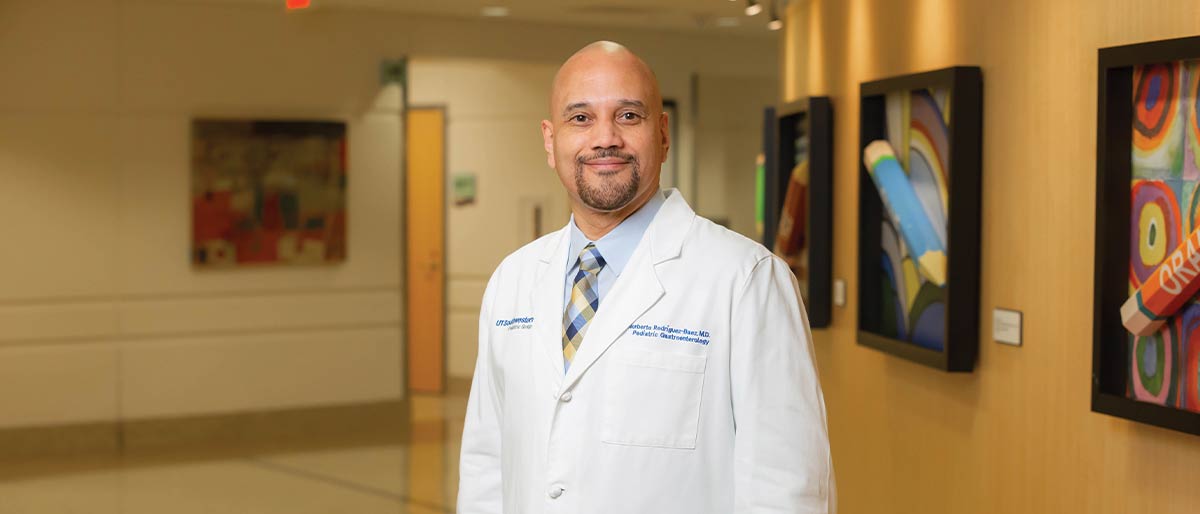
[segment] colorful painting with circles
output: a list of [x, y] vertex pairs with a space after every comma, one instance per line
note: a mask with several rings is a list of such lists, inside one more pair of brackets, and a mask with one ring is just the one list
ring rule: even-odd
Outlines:
[[[1134, 67], [1133, 77], [1134, 114], [1133, 125], [1129, 286], [1131, 295], [1200, 222], [1200, 63], [1200, 59]], [[1153, 336], [1128, 336], [1130, 370], [1126, 395], [1132, 399], [1200, 413], [1200, 302], [1193, 298]]]
[[[896, 158], [907, 173], [925, 214], [933, 226], [941, 248], [948, 249], [947, 227], [949, 159], [950, 89], [938, 88], [893, 93], [886, 96], [887, 138], [896, 152]], [[895, 222], [885, 214], [882, 219], [881, 242], [882, 246], [881, 273], [883, 320], [883, 335], [941, 352], [945, 347], [946, 284], [937, 285], [920, 272]]]

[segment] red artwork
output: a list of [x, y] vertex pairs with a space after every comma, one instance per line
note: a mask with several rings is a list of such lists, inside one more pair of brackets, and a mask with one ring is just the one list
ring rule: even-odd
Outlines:
[[209, 268], [256, 264], [323, 264], [343, 261], [346, 257], [346, 188], [347, 180], [345, 124], [336, 122], [229, 121], [199, 120], [193, 123], [192, 189], [193, 235], [192, 261], [195, 266]]

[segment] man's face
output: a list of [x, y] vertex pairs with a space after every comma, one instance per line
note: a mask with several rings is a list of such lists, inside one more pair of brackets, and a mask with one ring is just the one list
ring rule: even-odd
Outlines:
[[652, 188], [657, 189], [662, 165], [669, 143], [666, 118], [651, 75], [628, 58], [601, 55], [568, 63], [563, 69], [556, 84], [551, 103], [551, 119], [542, 122], [545, 148], [548, 154], [548, 164], [556, 170], [563, 184], [575, 202], [596, 211], [609, 212], [621, 210]]

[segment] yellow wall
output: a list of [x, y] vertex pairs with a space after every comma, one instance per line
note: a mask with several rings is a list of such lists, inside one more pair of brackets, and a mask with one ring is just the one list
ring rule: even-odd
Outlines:
[[[1200, 34], [1200, 4], [1193, 0], [813, 0], [792, 3], [781, 54], [785, 100], [811, 94], [832, 96], [835, 110], [835, 276], [848, 280], [849, 304], [835, 310], [832, 328], [815, 335], [828, 412], [843, 513], [1192, 513], [1200, 511], [1200, 438], [1090, 412], [1097, 54], [1100, 47]], [[974, 374], [949, 375], [855, 345], [858, 157], [858, 92], [859, 82], [952, 65], [982, 66], [985, 90], [980, 355]], [[998, 345], [991, 338], [991, 308], [1015, 308], [1025, 312], [1024, 347]]]

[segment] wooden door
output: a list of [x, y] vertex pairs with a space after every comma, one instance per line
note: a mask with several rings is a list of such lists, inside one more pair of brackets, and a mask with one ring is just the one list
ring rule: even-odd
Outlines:
[[445, 233], [445, 110], [441, 108], [409, 108], [406, 117], [406, 167], [407, 173], [405, 234], [407, 239], [406, 265], [407, 293], [407, 372], [409, 391], [419, 393], [442, 393], [445, 387], [445, 269], [444, 265]]

